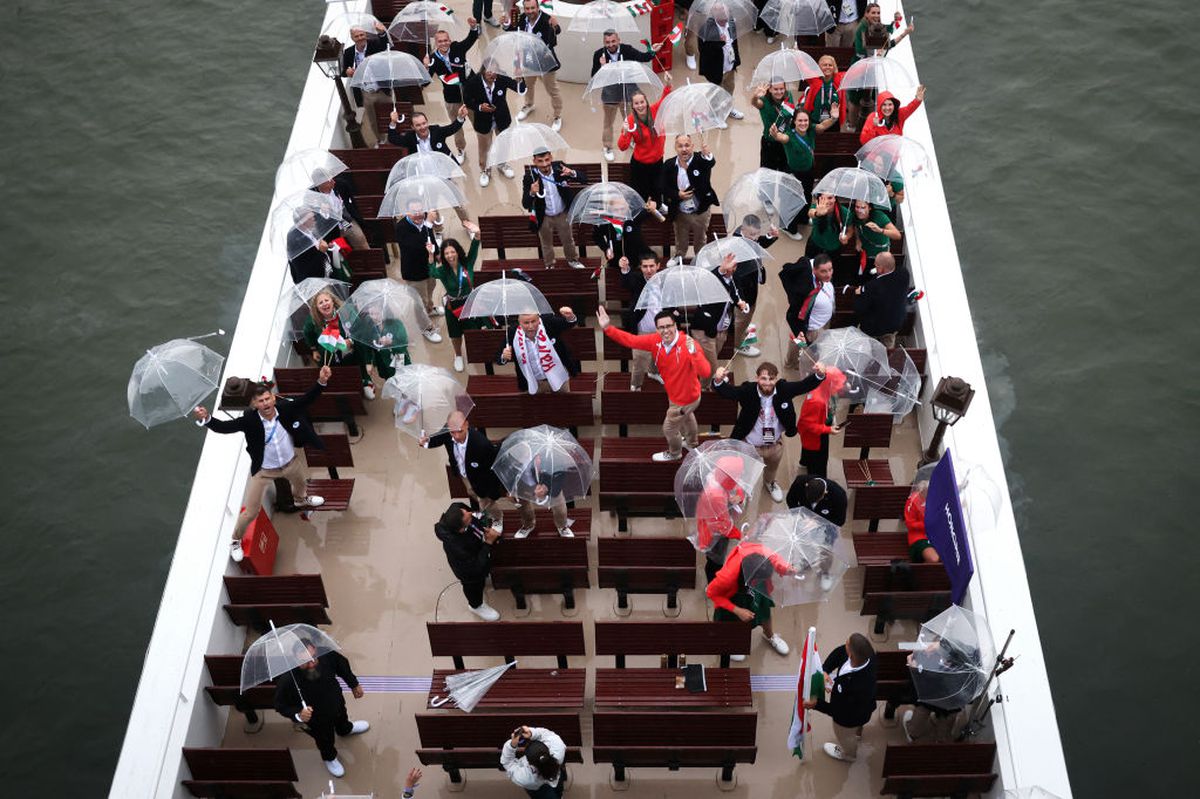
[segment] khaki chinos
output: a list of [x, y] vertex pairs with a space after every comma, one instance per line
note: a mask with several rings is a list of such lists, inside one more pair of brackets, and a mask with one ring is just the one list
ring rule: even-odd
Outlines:
[[242, 503], [243, 508], [237, 519], [233, 538], [237, 541], [241, 540], [249, 523], [256, 518], [262, 506], [263, 497], [266, 490], [278, 478], [284, 478], [289, 482], [294, 502], [302, 505], [307, 497], [306, 477], [306, 465], [298, 453], [289, 463], [280, 468], [262, 468], [248, 479]]

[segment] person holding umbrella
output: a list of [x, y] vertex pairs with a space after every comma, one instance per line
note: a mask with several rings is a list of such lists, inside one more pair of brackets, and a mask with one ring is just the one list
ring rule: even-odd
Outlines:
[[[501, 499], [508, 494], [491, 469], [500, 447], [493, 443], [482, 430], [468, 427], [466, 415], [460, 411], [453, 411], [449, 416], [446, 425], [447, 431], [419, 439], [419, 445], [425, 448], [443, 446], [446, 451], [450, 467], [460, 475], [466, 485], [468, 495], [485, 514]], [[502, 520], [497, 514], [493, 526], [496, 530], [502, 530]]]
[[[478, 144], [478, 161], [480, 169], [479, 185], [486, 188], [491, 182], [491, 168], [487, 165], [488, 155], [495, 135], [509, 128], [512, 123], [512, 117], [508, 102], [508, 95], [514, 92], [521, 96], [526, 93], [525, 79], [515, 79], [497, 73], [495, 62], [489, 59], [484, 61], [479, 72], [471, 74], [463, 86], [464, 105], [470, 110]], [[507, 178], [512, 179], [516, 172], [505, 162], [499, 165], [500, 172]]]
[[874, 263], [877, 256], [890, 251], [891, 241], [899, 241], [903, 235], [885, 211], [875, 208], [868, 202], [855, 199], [849, 224], [839, 237], [841, 243], [846, 244], [853, 240], [860, 255], [860, 263], [859, 276], [866, 276], [875, 270]]
[[[696, 34], [699, 41], [699, 74], [710, 83], [720, 86], [732, 96], [736, 88], [736, 70], [741, 62], [737, 39], [741, 33], [724, 2], [716, 2], [708, 9], [708, 17], [698, 29]], [[744, 119], [745, 114], [733, 107], [729, 115], [736, 120]], [[689, 16], [689, 28], [695, 24]], [[698, 14], [698, 9], [690, 13]]]
[[460, 582], [471, 612], [484, 621], [496, 621], [500, 619], [500, 613], [489, 606], [484, 599], [484, 591], [486, 580], [490, 571], [492, 547], [500, 540], [501, 530], [497, 528], [488, 515], [473, 513], [468, 505], [455, 501], [441, 516], [434, 529], [435, 535], [441, 542], [451, 571]]
[[584, 264], [578, 260], [579, 256], [573, 237], [567, 211], [578, 187], [571, 184], [578, 179], [578, 173], [560, 161], [555, 161], [549, 149], [541, 148], [533, 154], [533, 167], [524, 174], [522, 190], [522, 207], [529, 213], [532, 229], [538, 233], [545, 268], [549, 269], [554, 267], [554, 236], [558, 237], [570, 267], [580, 269], [584, 268]]
[[649, 199], [658, 196], [666, 138], [655, 129], [655, 117], [662, 102], [671, 91], [671, 76], [669, 72], [663, 72], [663, 80], [666, 85], [659, 100], [651, 105], [645, 93], [639, 90], [632, 94], [630, 100], [631, 112], [626, 118], [616, 146], [623, 152], [633, 146], [630, 163], [630, 185], [640, 197]]
[[825, 673], [825, 685], [829, 698], [807, 699], [804, 703], [806, 708], [813, 709], [831, 716], [836, 743], [826, 742], [823, 749], [831, 758], [852, 763], [856, 758], [863, 727], [870, 719], [876, 708], [877, 667], [874, 658], [875, 653], [868, 639], [860, 633], [853, 633], [842, 646], [837, 647], [826, 658], [822, 666]]
[[429, 274], [440, 283], [445, 291], [441, 301], [446, 309], [445, 318], [447, 330], [455, 355], [453, 364], [455, 371], [462, 372], [465, 368], [462, 339], [464, 329], [474, 329], [481, 326], [476, 320], [460, 320], [458, 314], [475, 284], [475, 267], [481, 245], [479, 226], [466, 220], [463, 225], [470, 235], [470, 250], [466, 253], [456, 238], [443, 239], [440, 249], [440, 258], [434, 253], [429, 254]]
[[915, 98], [905, 106], [900, 106], [898, 101], [890, 91], [880, 91], [876, 99], [876, 112], [867, 117], [860, 134], [860, 143], [865, 144], [876, 136], [887, 134], [902, 135], [905, 122], [919, 107], [923, 101], [926, 92], [924, 84], [916, 88]]
[[[350, 30], [352, 45], [343, 49], [341, 61], [344, 76], [352, 79], [356, 70], [367, 57], [388, 49], [389, 40], [386, 26], [376, 20], [375, 30], [371, 31], [353, 24]], [[391, 102], [391, 92], [383, 91], [364, 91], [358, 88], [353, 88], [354, 100], [363, 111], [362, 117], [365, 137], [368, 146], [377, 143], [381, 138], [377, 129], [375, 105], [381, 102]]]
[[[463, 40], [452, 42], [449, 31], [439, 30], [434, 37], [434, 50], [425, 56], [424, 63], [431, 75], [439, 78], [442, 84], [443, 100], [450, 119], [462, 119], [463, 100], [462, 85], [471, 68], [465, 56], [481, 35], [481, 27], [476, 17], [468, 17], [469, 32]], [[466, 140], [460, 126], [454, 133], [457, 151], [453, 157], [460, 165], [464, 163]]]
[[[713, 621], [747, 621], [752, 627], [761, 627], [764, 639], [778, 654], [786, 656], [790, 650], [788, 643], [773, 631], [771, 612], [774, 603], [770, 597], [770, 583], [773, 574], [790, 575], [795, 569], [775, 553], [758, 544], [742, 542], [735, 547], [706, 588], [706, 595], [714, 604]], [[743, 661], [746, 655], [733, 655], [732, 660]]]
[[[447, 141], [451, 136], [462, 137], [461, 129], [467, 117], [467, 108], [459, 103], [456, 110], [455, 116], [448, 125], [430, 125], [428, 118], [424, 112], [414, 112], [412, 116], [413, 130], [404, 132], [398, 132], [399, 114], [393, 109], [387, 138], [390, 144], [406, 149], [409, 153], [428, 152], [437, 152], [449, 156], [452, 154]], [[463, 145], [459, 145], [458, 151], [461, 157]]]
[[569, 379], [580, 372], [580, 362], [574, 358], [563, 334], [580, 321], [570, 307], [564, 306], [555, 314], [540, 315], [535, 313], [517, 315], [517, 325], [510, 328], [506, 344], [497, 356], [496, 365], [506, 365], [515, 360], [517, 364], [516, 373], [519, 390], [535, 394], [546, 392], [569, 391]]
[[369, 245], [362, 228], [364, 220], [355, 201], [353, 181], [349, 171], [344, 171], [332, 177], [326, 169], [318, 168], [312, 172], [312, 191], [329, 196], [331, 205], [335, 208], [341, 207], [341, 218], [337, 221], [340, 232], [351, 246], [356, 249], [368, 249]]
[[281, 716], [304, 725], [301, 730], [315, 740], [327, 770], [332, 776], [340, 778], [345, 775], [345, 769], [338, 758], [335, 736], [361, 735], [371, 727], [367, 720], [350, 721], [339, 678], [349, 687], [355, 699], [363, 698], [364, 692], [346, 657], [336, 650], [317, 655], [317, 649], [309, 640], [301, 639], [299, 643], [305, 648], [295, 654], [302, 663], [291, 671], [291, 679], [277, 679], [274, 707]]
[[831, 398], [845, 386], [846, 380], [844, 373], [839, 369], [828, 367], [826, 371], [826, 380], [807, 395], [801, 407], [798, 425], [802, 448], [799, 465], [805, 468], [808, 475], [827, 479], [827, 471], [829, 452], [829, 435], [842, 433], [843, 427], [834, 423], [835, 407]]
[[822, 73], [822, 77], [809, 80], [802, 100], [804, 109], [810, 114], [813, 129], [817, 134], [836, 129], [841, 112], [840, 85], [845, 72], [838, 71], [837, 61], [833, 56], [825, 54], [817, 62]]
[[534, 530], [536, 507], [550, 508], [558, 534], [566, 538], [573, 537], [570, 527], [574, 524], [567, 516], [566, 503], [586, 496], [592, 479], [593, 463], [587, 452], [568, 431], [545, 424], [516, 431], [506, 438], [496, 457], [493, 470], [510, 495], [520, 502], [522, 526], [516, 533], [516, 538], [525, 538]]
[[699, 157], [695, 157], [693, 141], [688, 134], [678, 134], [674, 141], [676, 156], [664, 161], [661, 169], [659, 193], [668, 219], [673, 222], [675, 244], [676, 262], [682, 263], [688, 252], [689, 244], [697, 254], [705, 242], [712, 206], [719, 205], [720, 201], [712, 186], [712, 172], [716, 163], [708, 144], [703, 144]]
[[[760, 144], [760, 167], [783, 171], [788, 168], [788, 160], [785, 155], [783, 144], [787, 139], [781, 139], [777, 136], [779, 124], [795, 113], [796, 109], [793, 97], [783, 80], [755, 87], [751, 96], [751, 104], [759, 111], [763, 129]], [[811, 187], [806, 186], [806, 191]]]
[[[355, 348], [353, 340], [348, 336], [338, 312], [344, 303], [331, 290], [323, 289], [317, 293], [309, 303], [310, 314], [304, 323], [303, 338], [310, 349], [312, 362], [334, 366], [357, 366], [360, 371], [364, 396], [369, 400], [375, 399], [374, 387], [367, 367], [372, 359]], [[384, 362], [384, 366], [390, 368], [390, 360]], [[389, 376], [380, 374], [385, 378]]]
[[[429, 214], [420, 200], [414, 198], [408, 201], [405, 215], [396, 222], [394, 229], [396, 243], [400, 253], [400, 272], [403, 280], [417, 290], [430, 317], [445, 313], [432, 302], [434, 279], [430, 276], [428, 264], [431, 249], [436, 249], [436, 241], [433, 230], [434, 221], [438, 218], [436, 212]], [[436, 328], [436, 322], [431, 321], [429, 328], [423, 331], [424, 337], [432, 343], [439, 343], [442, 339]]]
[[857, 288], [854, 306], [855, 317], [861, 330], [880, 341], [888, 349], [895, 347], [897, 334], [904, 324], [908, 311], [909, 275], [905, 268], [897, 266], [895, 256], [888, 252], [881, 252], [875, 258], [875, 276]]
[[[563, 104], [555, 73], [559, 67], [556, 53], [557, 37], [561, 30], [556, 17], [543, 14], [538, 0], [523, 0], [522, 7], [524, 14], [513, 26], [505, 26], [506, 29], [524, 31], [537, 37], [548, 47], [556, 63], [554, 69], [541, 76], [551, 100], [554, 117], [551, 127], [556, 132], [561, 130]], [[517, 122], [524, 121], [534, 109], [537, 76], [531, 76], [528, 81], [528, 95], [524, 105], [517, 114]]]
[[[603, 46], [593, 54], [590, 76], [595, 76], [604, 65], [621, 61], [648, 62], [655, 59], [658, 52], [663, 46], [662, 41], [652, 45], [649, 51], [643, 52], [621, 42], [619, 34], [614, 28], [603, 31]], [[609, 86], [604, 88], [601, 95], [604, 111], [602, 138], [603, 153], [606, 161], [612, 162], [615, 158], [613, 150], [613, 124], [618, 114], [618, 110], [628, 102], [629, 92], [637, 89], [632, 86]]]

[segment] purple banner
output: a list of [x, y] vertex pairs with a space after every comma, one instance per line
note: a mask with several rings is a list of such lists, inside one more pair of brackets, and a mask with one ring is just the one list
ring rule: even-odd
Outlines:
[[952, 600], [956, 605], [961, 603], [974, 572], [972, 559], [950, 451], [947, 449], [940, 461], [931, 474], [926, 501], [925, 524], [926, 534], [930, 543], [939, 554], [949, 576], [952, 589]]

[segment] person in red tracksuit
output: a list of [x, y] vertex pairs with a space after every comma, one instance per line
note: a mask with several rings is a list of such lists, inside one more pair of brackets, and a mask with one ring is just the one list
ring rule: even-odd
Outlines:
[[694, 413], [699, 404], [701, 392], [700, 380], [710, 376], [711, 368], [702, 349], [690, 336], [679, 332], [674, 316], [668, 310], [661, 311], [655, 316], [656, 333], [635, 335], [613, 326], [605, 309], [601, 306], [597, 311], [597, 321], [607, 336], [619, 344], [628, 348], [649, 351], [661, 377], [670, 402], [662, 427], [669, 448], [652, 456], [658, 462], [681, 460], [684, 443], [690, 448], [698, 447], [698, 425]]
[[846, 379], [842, 371], [833, 367], [826, 367], [827, 378], [818, 387], [808, 394], [801, 406], [797, 425], [801, 440], [802, 451], [799, 463], [806, 468], [808, 475], [826, 478], [829, 453], [829, 435], [841, 433], [842, 427], [832, 424], [831, 397], [845, 385]]
[[644, 92], [638, 91], [632, 94], [630, 101], [632, 110], [625, 120], [616, 145], [623, 153], [633, 144], [633, 151], [630, 163], [630, 186], [643, 198], [657, 197], [659, 189], [659, 177], [664, 156], [665, 138], [655, 130], [655, 120], [659, 107], [672, 88], [669, 82], [670, 73], [664, 72], [663, 76], [667, 84], [660, 99], [651, 105]]
[[905, 106], [901, 107], [893, 94], [886, 91], [879, 92], [876, 103], [876, 112], [868, 116], [864, 123], [860, 136], [860, 141], [863, 145], [877, 136], [888, 134], [903, 135], [904, 123], [921, 104], [925, 95], [925, 85], [919, 85], [916, 91], [915, 99]]
[[[789, 651], [788, 644], [773, 631], [771, 612], [774, 603], [770, 597], [773, 574], [786, 575], [794, 574], [796, 570], [776, 553], [756, 543], [739, 542], [738, 546], [730, 552], [726, 561], [707, 586], [706, 595], [714, 604], [713, 621], [740, 621], [750, 623], [752, 627], [761, 626], [764, 638], [778, 654], [786, 656]], [[744, 660], [746, 655], [733, 655], [731, 659], [738, 661]]]

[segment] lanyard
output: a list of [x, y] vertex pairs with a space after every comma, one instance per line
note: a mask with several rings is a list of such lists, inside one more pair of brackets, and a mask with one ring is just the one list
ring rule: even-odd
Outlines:
[[279, 419], [278, 412], [269, 430], [269, 435], [266, 436], [264, 443], [265, 446], [271, 443], [278, 428]]
[[434, 53], [442, 62], [450, 72], [453, 72], [453, 68], [449, 59], [447, 55], [442, 54], [440, 50], [435, 50]]

